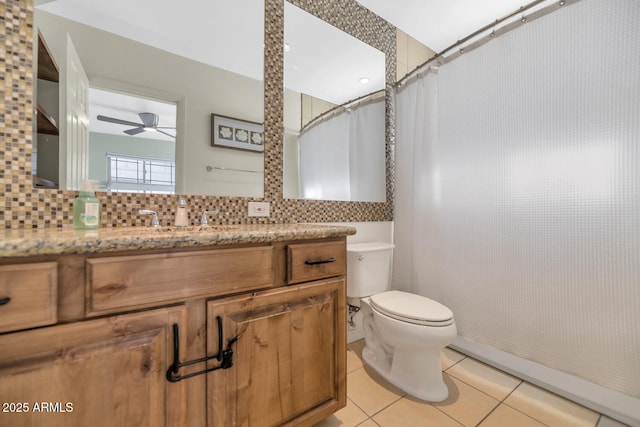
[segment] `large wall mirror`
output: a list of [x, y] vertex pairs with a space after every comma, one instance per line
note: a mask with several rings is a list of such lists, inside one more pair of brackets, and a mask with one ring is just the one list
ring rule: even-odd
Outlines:
[[284, 49], [284, 105], [283, 178], [285, 198], [350, 201], [384, 202], [386, 198], [385, 141], [385, 58], [384, 53], [295, 6], [285, 0]]
[[[34, 134], [33, 166], [36, 186], [77, 190], [83, 178], [98, 180], [106, 190], [225, 196], [262, 197], [264, 182], [263, 140], [260, 131], [264, 118], [263, 52], [264, 0], [234, 1], [192, 1], [188, 6], [176, 1], [133, 2], [125, 0], [36, 0], [34, 18], [34, 54], [41, 64], [48, 52], [59, 69], [59, 79], [40, 76], [44, 64], [39, 66], [35, 94], [40, 118], [50, 117], [58, 129], [47, 130], [36, 127]], [[87, 105], [73, 101], [73, 97], [83, 98], [86, 91]], [[87, 139], [77, 136], [86, 131]], [[214, 116], [221, 121], [214, 125]]]

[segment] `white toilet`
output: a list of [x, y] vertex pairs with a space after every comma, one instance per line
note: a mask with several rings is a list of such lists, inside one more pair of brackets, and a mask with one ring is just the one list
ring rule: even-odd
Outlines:
[[378, 242], [347, 244], [347, 297], [352, 298], [359, 298], [363, 317], [363, 326], [366, 345], [363, 351], [365, 361], [392, 384], [413, 396], [423, 400], [435, 402], [445, 400], [449, 394], [443, 379], [440, 362], [440, 351], [454, 340], [457, 332], [452, 312], [446, 306], [425, 297], [410, 293], [390, 290], [392, 254], [393, 244]]

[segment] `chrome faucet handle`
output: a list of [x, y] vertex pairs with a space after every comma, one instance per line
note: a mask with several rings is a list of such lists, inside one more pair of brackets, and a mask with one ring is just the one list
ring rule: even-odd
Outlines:
[[213, 215], [218, 214], [219, 211], [217, 210], [213, 210], [211, 211], [203, 211], [201, 218], [200, 225], [204, 227], [209, 225], [208, 219], [208, 215], [210, 214]]
[[152, 215], [152, 223], [151, 227], [160, 227], [160, 225], [158, 217], [157, 212], [151, 210], [141, 209], [140, 211], [139, 209], [139, 214], [144, 215]]

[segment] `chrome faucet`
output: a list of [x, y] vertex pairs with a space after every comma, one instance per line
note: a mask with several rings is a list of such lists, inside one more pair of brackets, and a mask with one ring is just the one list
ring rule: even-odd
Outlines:
[[214, 210], [210, 211], [205, 211], [203, 212], [201, 217], [200, 226], [204, 227], [209, 225], [208, 219], [208, 215], [210, 214], [213, 215], [218, 214], [219, 211], [217, 210]]
[[139, 214], [144, 215], [152, 215], [152, 222], [151, 227], [160, 227], [158, 216], [156, 212], [151, 210], [141, 209], [140, 211], [139, 209]]

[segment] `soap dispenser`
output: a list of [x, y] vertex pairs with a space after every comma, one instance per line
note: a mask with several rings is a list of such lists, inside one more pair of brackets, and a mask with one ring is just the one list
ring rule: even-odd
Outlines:
[[175, 221], [175, 226], [180, 227], [185, 227], [188, 225], [188, 221], [187, 204], [184, 198], [180, 197], [176, 208]]
[[73, 201], [73, 225], [75, 229], [94, 229], [99, 228], [101, 216], [101, 203], [96, 197], [94, 191], [95, 181], [88, 180], [84, 180], [79, 196]]

